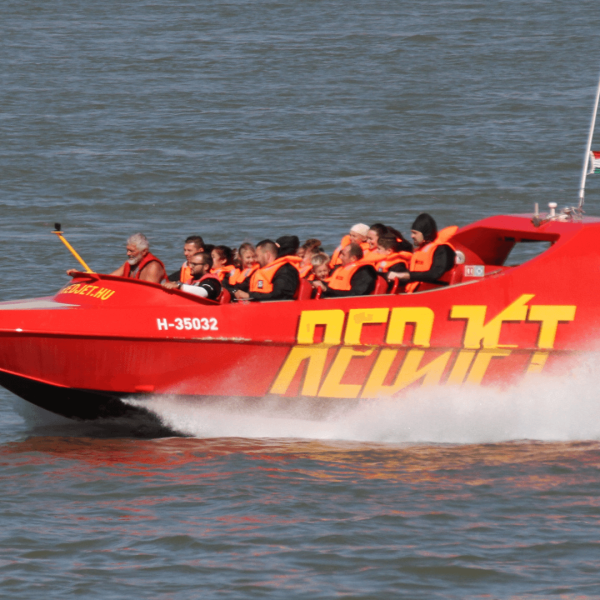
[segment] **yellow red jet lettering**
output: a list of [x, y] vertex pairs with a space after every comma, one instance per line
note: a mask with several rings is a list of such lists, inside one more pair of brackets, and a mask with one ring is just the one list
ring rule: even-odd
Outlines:
[[575, 318], [576, 306], [570, 305], [535, 305], [530, 307], [528, 317], [528, 321], [538, 321], [541, 323], [539, 336], [537, 345], [541, 349], [553, 349], [559, 322], [572, 322]]
[[270, 390], [270, 393], [282, 395], [286, 393], [292, 381], [303, 364], [307, 361], [301, 395], [308, 396], [316, 396], [318, 392], [319, 387], [323, 374], [328, 351], [328, 346], [322, 345], [317, 346], [294, 346], [291, 350], [286, 360]]
[[475, 305], [453, 306], [450, 315], [451, 319], [466, 319], [467, 321], [463, 344], [465, 348], [475, 349], [480, 348], [516, 347], [516, 345], [499, 345], [499, 339], [503, 322], [510, 321], [525, 321], [529, 307], [525, 304], [535, 296], [530, 294], [524, 294], [484, 325], [487, 306]]
[[370, 356], [373, 352], [374, 348], [363, 350], [355, 350], [351, 347], [340, 348], [319, 392], [319, 397], [344, 398], [356, 398], [359, 394], [363, 384], [342, 384], [341, 382], [348, 369], [353, 358]]
[[[341, 309], [302, 311], [297, 332], [297, 345], [292, 347], [269, 392], [280, 395], [286, 394], [295, 378], [304, 375], [299, 386], [303, 396], [338, 398], [372, 398], [394, 395], [411, 384], [420, 382], [424, 385], [445, 385], [481, 384], [494, 359], [510, 357], [517, 345], [500, 344], [502, 325], [507, 322], [538, 323], [540, 327], [536, 345], [538, 349], [532, 352], [525, 367], [526, 373], [541, 373], [554, 346], [559, 325], [574, 321], [576, 312], [575, 305], [528, 305], [535, 295], [525, 293], [486, 322], [487, 305], [459, 305], [450, 307], [450, 319], [466, 319], [462, 350], [422, 350], [430, 347], [435, 319], [434, 311], [428, 307], [411, 307], [351, 309], [347, 316]], [[398, 367], [393, 366], [402, 349], [369, 345], [361, 339], [364, 326], [369, 324], [387, 325], [385, 344], [398, 347], [414, 346], [407, 351]], [[362, 382], [344, 383], [346, 377], [356, 373], [356, 361], [368, 357], [374, 362]], [[104, 300], [115, 292], [103, 289], [87, 292]], [[405, 340], [406, 324], [413, 325], [412, 338]], [[79, 285], [66, 287], [63, 293], [78, 293]], [[315, 342], [316, 327], [322, 327], [322, 341]], [[332, 361], [327, 372], [328, 356]]]

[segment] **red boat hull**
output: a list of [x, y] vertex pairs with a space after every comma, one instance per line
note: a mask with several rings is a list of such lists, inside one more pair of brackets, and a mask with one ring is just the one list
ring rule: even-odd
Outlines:
[[[104, 275], [79, 275], [55, 297], [0, 304], [0, 384], [23, 398], [62, 415], [83, 420], [126, 415], [136, 410], [120, 399], [160, 394], [183, 396], [194, 401], [223, 398], [312, 398], [316, 405], [330, 406], [333, 401], [368, 399], [401, 395], [408, 388], [420, 385], [507, 385], [528, 374], [553, 372], [584, 352], [595, 352], [600, 334], [600, 277], [600, 220], [591, 219], [575, 222], [552, 221], [536, 228], [528, 215], [492, 217], [459, 230], [451, 241], [466, 257], [456, 284], [417, 293], [283, 302], [218, 304], [152, 284]], [[519, 241], [550, 242], [551, 247], [534, 259], [514, 267], [504, 266], [509, 250]]]

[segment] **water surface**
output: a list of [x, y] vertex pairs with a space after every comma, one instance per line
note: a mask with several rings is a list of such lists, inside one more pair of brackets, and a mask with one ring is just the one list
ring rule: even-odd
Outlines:
[[[467, 223], [492, 214], [531, 211], [534, 203], [576, 204], [579, 175], [598, 73], [600, 15], [596, 3], [527, 2], [355, 2], [323, 1], [116, 3], [64, 0], [51, 3], [4, 1], [0, 21], [0, 251], [3, 281], [0, 300], [49, 295], [64, 285], [73, 260], [50, 232], [56, 221], [94, 270], [111, 271], [122, 262], [126, 236], [140, 229], [150, 237], [153, 251], [174, 270], [180, 264], [183, 239], [199, 232], [209, 243], [237, 244], [290, 233], [322, 239], [330, 251], [353, 223], [383, 221], [407, 232], [419, 211], [430, 211], [442, 226]], [[594, 598], [599, 597], [598, 475], [600, 423], [597, 406], [596, 364], [593, 360], [572, 376], [535, 382], [503, 394], [491, 391], [409, 397], [402, 403], [362, 408], [333, 422], [249, 418], [226, 411], [180, 413], [165, 398], [156, 404], [156, 413], [185, 438], [137, 439], [119, 432], [66, 424], [29, 410], [8, 392], [0, 392], [0, 595], [7, 598], [182, 598]], [[599, 215], [599, 182], [589, 178], [587, 214]]]

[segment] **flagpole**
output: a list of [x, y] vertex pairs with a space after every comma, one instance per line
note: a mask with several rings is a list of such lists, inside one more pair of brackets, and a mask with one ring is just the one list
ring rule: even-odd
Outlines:
[[585, 152], [584, 156], [582, 172], [579, 193], [579, 204], [578, 209], [581, 210], [584, 203], [584, 195], [589, 159], [594, 131], [600, 95], [600, 77], [596, 95], [594, 108], [591, 120], [589, 133]]

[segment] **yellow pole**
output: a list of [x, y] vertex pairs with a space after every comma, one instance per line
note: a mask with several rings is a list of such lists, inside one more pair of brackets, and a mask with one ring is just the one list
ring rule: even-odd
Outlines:
[[84, 268], [88, 273], [94, 273], [76, 251], [70, 244], [63, 236], [63, 232], [60, 229], [60, 224], [56, 223], [56, 229], [52, 233], [56, 234], [59, 238], [70, 251], [78, 261]]

